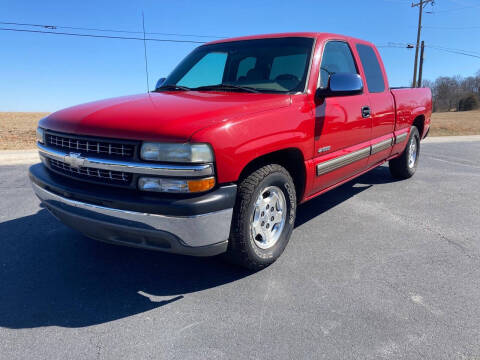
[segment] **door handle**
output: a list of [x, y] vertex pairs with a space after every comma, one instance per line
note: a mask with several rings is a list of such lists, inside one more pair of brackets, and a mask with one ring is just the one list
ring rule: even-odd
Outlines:
[[367, 118], [370, 117], [371, 113], [371, 110], [369, 106], [363, 106], [361, 109], [362, 116], [363, 118]]

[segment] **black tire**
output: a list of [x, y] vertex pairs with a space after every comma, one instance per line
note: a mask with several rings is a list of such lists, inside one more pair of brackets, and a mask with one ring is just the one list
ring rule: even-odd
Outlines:
[[[289, 241], [295, 222], [297, 201], [294, 183], [288, 171], [282, 166], [275, 164], [270, 164], [262, 167], [254, 171], [240, 182], [237, 193], [237, 198], [234, 209], [228, 247], [226, 256], [229, 261], [252, 270], [257, 271], [266, 267], [274, 262], [283, 252]], [[283, 193], [286, 204], [286, 218], [278, 239], [269, 249], [263, 249], [258, 246], [251, 231], [251, 221], [254, 215], [257, 198], [268, 188], [273, 186], [280, 189]]]
[[[398, 157], [389, 161], [389, 168], [392, 176], [398, 179], [406, 179], [412, 177], [416, 171], [418, 164], [419, 157], [420, 151], [420, 138], [418, 129], [414, 126], [412, 126], [408, 140], [405, 149], [402, 154]], [[415, 141], [416, 147], [416, 155], [414, 163], [409, 165], [409, 161], [412, 150], [411, 143]]]

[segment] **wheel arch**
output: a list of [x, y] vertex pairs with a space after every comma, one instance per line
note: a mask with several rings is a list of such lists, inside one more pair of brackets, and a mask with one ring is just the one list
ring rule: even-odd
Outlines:
[[415, 117], [413, 121], [412, 126], [416, 126], [418, 130], [420, 135], [420, 139], [422, 139], [424, 135], [425, 123], [425, 115], [422, 114]]
[[239, 175], [238, 181], [240, 181], [257, 169], [268, 164], [277, 164], [283, 166], [290, 174], [294, 182], [297, 198], [297, 202], [300, 202], [304, 195], [307, 176], [304, 157], [302, 152], [300, 149], [292, 147], [279, 150], [256, 157], [244, 166]]

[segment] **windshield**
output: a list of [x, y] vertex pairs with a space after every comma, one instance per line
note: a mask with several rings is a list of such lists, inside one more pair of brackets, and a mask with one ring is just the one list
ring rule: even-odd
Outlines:
[[290, 37], [288, 38], [277, 38], [239, 41], [205, 45], [198, 48], [185, 58], [173, 71], [158, 90], [167, 90], [240, 91], [274, 93], [295, 93], [304, 91], [309, 68], [310, 60], [313, 44], [313, 38]]

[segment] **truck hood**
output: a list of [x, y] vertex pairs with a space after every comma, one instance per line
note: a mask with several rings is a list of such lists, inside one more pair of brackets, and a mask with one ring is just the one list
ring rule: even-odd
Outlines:
[[187, 141], [196, 131], [219, 122], [227, 121], [231, 118], [290, 105], [290, 95], [225, 92], [205, 92], [189, 91], [187, 92], [166, 92], [145, 94], [121, 97], [88, 103], [68, 108], [54, 113], [43, 119], [38, 125], [47, 129], [74, 134], [137, 140], [162, 141]]

